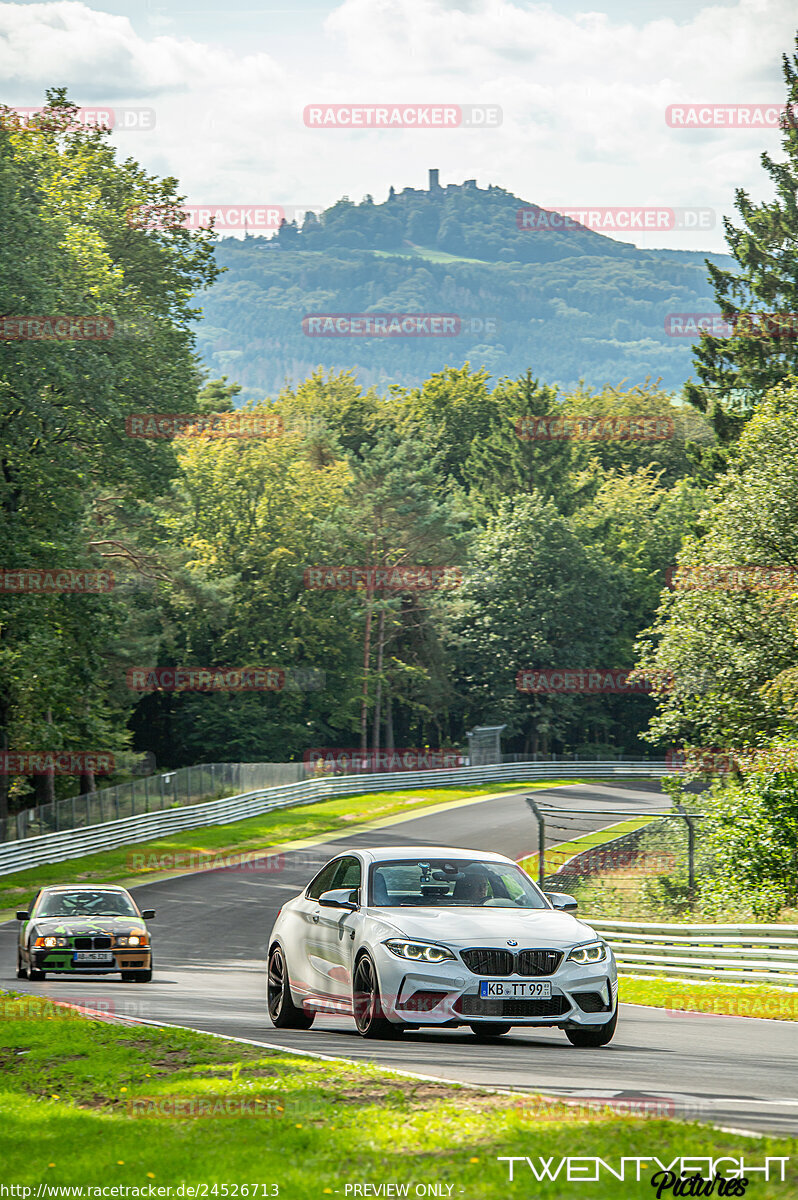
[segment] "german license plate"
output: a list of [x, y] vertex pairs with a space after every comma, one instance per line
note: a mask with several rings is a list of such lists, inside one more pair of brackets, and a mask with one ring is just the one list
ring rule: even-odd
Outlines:
[[111, 964], [114, 962], [113, 955], [108, 952], [102, 951], [76, 951], [74, 957], [76, 963], [86, 963], [90, 962], [94, 963]]
[[479, 994], [481, 998], [500, 998], [504, 999], [525, 998], [551, 998], [551, 982], [531, 982], [497, 981], [481, 981]]

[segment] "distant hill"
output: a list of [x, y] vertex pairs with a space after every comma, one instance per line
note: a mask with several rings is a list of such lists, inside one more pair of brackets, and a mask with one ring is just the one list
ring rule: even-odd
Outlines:
[[[225, 238], [217, 243], [217, 262], [228, 269], [204, 298], [204, 319], [198, 329], [198, 350], [213, 374], [227, 374], [243, 385], [243, 399], [276, 393], [287, 379], [296, 382], [318, 366], [355, 371], [363, 385], [415, 384], [445, 365], [486, 366], [492, 374], [517, 376], [529, 367], [542, 380], [569, 388], [582, 378], [591, 386], [660, 376], [666, 387], [677, 389], [692, 371], [691, 342], [665, 334], [667, 314], [715, 310], [704, 259], [730, 267], [731, 257], [701, 252], [639, 249], [575, 224], [563, 231], [519, 229], [518, 210], [545, 211], [495, 186], [479, 190], [471, 180], [463, 185], [405, 190], [376, 205], [370, 196], [358, 205], [345, 198], [319, 216], [309, 212], [301, 225], [284, 223], [276, 237]], [[318, 313], [455, 313], [456, 336], [310, 337], [302, 319]]]

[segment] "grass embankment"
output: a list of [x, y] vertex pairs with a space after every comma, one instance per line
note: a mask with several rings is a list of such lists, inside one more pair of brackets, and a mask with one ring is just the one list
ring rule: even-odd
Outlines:
[[[188, 869], [190, 860], [199, 861], [202, 856], [223, 856], [278, 848], [283, 844], [341, 832], [355, 823], [369, 822], [464, 800], [522, 790], [537, 789], [579, 782], [574, 780], [547, 780], [466, 787], [447, 787], [371, 793], [326, 800], [302, 807], [279, 810], [230, 824], [204, 827], [59, 863], [50, 864], [0, 877], [0, 913], [22, 906], [37, 888], [52, 883], [135, 881], [143, 882], [158, 875]], [[530, 837], [534, 845], [535, 825], [530, 814]], [[147, 865], [145, 869], [138, 869], [143, 856]]]
[[699, 982], [661, 978], [643, 979], [621, 975], [619, 993], [623, 1002], [666, 1008], [678, 1016], [739, 1016], [793, 1021], [798, 1020], [798, 988], [782, 989], [765, 985], [731, 985], [716, 981]]
[[[0, 1142], [4, 1184], [165, 1186], [219, 1184], [216, 1195], [263, 1197], [276, 1185], [283, 1200], [302, 1200], [345, 1192], [346, 1184], [409, 1184], [439, 1185], [432, 1195], [484, 1200], [535, 1195], [555, 1200], [573, 1193], [574, 1181], [536, 1182], [527, 1170], [511, 1185], [499, 1156], [543, 1156], [557, 1162], [569, 1156], [599, 1157], [617, 1168], [620, 1157], [646, 1158], [641, 1183], [601, 1175], [601, 1200], [638, 1191], [658, 1168], [652, 1156], [667, 1162], [678, 1156], [691, 1158], [795, 1156], [796, 1142], [774, 1138], [756, 1139], [665, 1119], [624, 1116], [605, 1108], [545, 1103], [533, 1096], [509, 1097], [405, 1078], [371, 1066], [319, 1061], [212, 1038], [186, 1030], [125, 1026], [90, 1020], [32, 997], [10, 997], [1, 1002]], [[764, 1200], [798, 1196], [798, 1179], [792, 1167], [786, 1181], [756, 1182], [756, 1195]], [[597, 1052], [573, 1051], [564, 1052], [588, 1058]]]
[[[548, 876], [557, 873], [567, 861], [577, 854], [597, 848], [626, 834], [637, 830], [651, 823], [655, 818], [646, 817], [630, 819], [613, 824], [604, 829], [593, 831], [568, 841], [559, 843], [546, 849], [544, 859], [544, 874]], [[537, 881], [538, 875], [539, 853], [535, 853], [521, 860], [520, 864], [527, 873]]]

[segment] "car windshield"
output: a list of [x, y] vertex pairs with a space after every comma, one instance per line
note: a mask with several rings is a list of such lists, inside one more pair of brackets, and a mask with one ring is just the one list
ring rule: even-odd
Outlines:
[[82, 890], [45, 894], [40, 901], [35, 914], [38, 917], [78, 917], [123, 916], [138, 917], [137, 911], [129, 897], [123, 893], [107, 891]]
[[418, 906], [439, 908], [446, 907], [494, 907], [519, 909], [544, 909], [549, 906], [543, 895], [521, 869], [512, 864], [493, 861], [476, 861], [468, 859], [408, 859], [377, 863], [371, 869], [371, 904], [383, 907]]

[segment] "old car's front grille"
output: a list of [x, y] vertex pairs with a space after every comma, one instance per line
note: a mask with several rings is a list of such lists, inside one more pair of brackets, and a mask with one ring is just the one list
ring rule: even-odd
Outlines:
[[469, 970], [478, 975], [491, 976], [507, 975], [513, 973], [515, 968], [515, 956], [511, 952], [500, 949], [488, 948], [484, 949], [480, 948], [462, 951], [462, 958]]
[[544, 1017], [559, 1016], [567, 1012], [570, 1006], [566, 998], [560, 995], [545, 999], [508, 999], [492, 998], [486, 999], [473, 995], [464, 995], [457, 1000], [453, 1009], [466, 1017], [503, 1017], [507, 1018]]
[[546, 949], [530, 949], [521, 951], [518, 955], [518, 963], [517, 970], [519, 974], [530, 976], [544, 976], [553, 974], [558, 968], [564, 955], [561, 951]]
[[111, 937], [102, 935], [93, 937], [85, 936], [76, 936], [74, 939], [74, 948], [78, 950], [107, 949], [111, 947]]
[[482, 976], [504, 976], [512, 974], [518, 974], [526, 976], [538, 976], [551, 975], [558, 969], [563, 957], [562, 951], [547, 949], [524, 949], [517, 954], [498, 948], [481, 948], [462, 951], [462, 958], [468, 968], [475, 974]]

